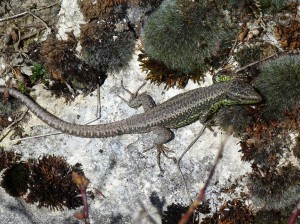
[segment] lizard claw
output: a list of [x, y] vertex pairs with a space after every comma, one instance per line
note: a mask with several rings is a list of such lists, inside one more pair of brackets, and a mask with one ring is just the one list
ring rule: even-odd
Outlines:
[[168, 151], [169, 153], [173, 153], [174, 151], [169, 149], [169, 148], [165, 146], [162, 144], [158, 144], [157, 146], [156, 144], [157, 152], [157, 162], [160, 170], [162, 171], [160, 160], [161, 156], [162, 153], [166, 158], [171, 159], [172, 159], [174, 163], [177, 163], [177, 159], [175, 157], [171, 157], [167, 155]]
[[174, 157], [168, 156], [167, 152], [168, 153], [174, 153], [174, 150], [171, 150], [167, 147], [162, 144], [156, 144], [158, 145], [154, 145], [147, 149], [142, 152], [146, 152], [155, 147], [156, 147], [157, 151], [157, 163], [160, 170], [163, 171], [163, 169], [161, 167], [161, 155], [162, 155], [169, 159], [172, 159], [174, 163], [177, 163], [177, 159]]
[[146, 85], [146, 81], [145, 83], [144, 81], [140, 87], [139, 86], [135, 93], [133, 93], [124, 86], [123, 79], [121, 79], [121, 86], [123, 90], [125, 90], [129, 95], [130, 93], [131, 99], [137, 98], [135, 97], [139, 94], [138, 93], [142, 87]]

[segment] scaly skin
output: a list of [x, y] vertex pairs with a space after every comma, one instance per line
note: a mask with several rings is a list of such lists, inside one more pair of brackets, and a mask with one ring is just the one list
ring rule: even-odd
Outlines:
[[168, 158], [176, 161], [176, 158], [167, 156], [169, 149], [163, 145], [174, 138], [174, 133], [169, 129], [175, 129], [186, 126], [198, 120], [205, 125], [209, 119], [220, 107], [225, 106], [239, 104], [253, 104], [261, 101], [261, 96], [256, 92], [252, 86], [237, 80], [217, 83], [208, 87], [198, 88], [178, 95], [158, 105], [156, 105], [152, 97], [144, 93], [140, 95], [131, 94], [132, 98], [128, 103], [128, 105], [135, 108], [143, 106], [145, 112], [122, 120], [105, 124], [93, 125], [82, 125], [66, 122], [48, 112], [29, 97], [15, 89], [11, 88], [0, 87], [0, 92], [3, 93], [7, 92], [22, 102], [38, 117], [48, 125], [65, 133], [81, 137], [96, 138], [103, 138], [126, 134], [136, 134], [148, 132], [152, 132], [157, 135], [153, 140], [153, 144], [151, 148], [156, 147], [158, 152], [157, 157], [158, 166], [162, 170], [160, 164], [160, 155], [162, 154]]
[[198, 120], [204, 123], [222, 106], [226, 105], [241, 104], [253, 104], [261, 101], [261, 96], [254, 90], [252, 86], [242, 82], [233, 80], [233, 81], [217, 83], [208, 87], [198, 88], [178, 95], [154, 107], [152, 107], [143, 113], [135, 115], [125, 119], [111, 123], [94, 125], [83, 125], [75, 124], [64, 121], [48, 112], [27, 96], [15, 89], [11, 88], [0, 87], [0, 92], [3, 93], [7, 91], [8, 93], [22, 102], [38, 117], [48, 125], [65, 133], [76, 136], [92, 138], [101, 138], [117, 136], [118, 135], [150, 132], [154, 127], [161, 127], [175, 129], [186, 126]]

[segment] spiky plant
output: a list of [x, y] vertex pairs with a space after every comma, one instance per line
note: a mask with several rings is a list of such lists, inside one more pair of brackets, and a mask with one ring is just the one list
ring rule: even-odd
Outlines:
[[233, 29], [227, 29], [228, 25], [222, 12], [221, 7], [216, 1], [208, 0], [201, 1], [183, 0], [173, 0], [161, 5], [159, 9], [152, 14], [145, 26], [144, 39], [144, 45], [146, 54], [151, 58], [166, 65], [169, 69], [173, 69], [188, 74], [198, 72], [203, 72], [207, 71], [208, 67], [206, 60], [215, 54], [219, 49], [221, 42], [227, 39], [232, 35]]
[[269, 62], [265, 64], [261, 67], [261, 73], [258, 78], [256, 82], [256, 87], [260, 92], [263, 97], [264, 97], [265, 101], [263, 113], [265, 119], [268, 120], [274, 119], [279, 120], [284, 117], [284, 113], [290, 111], [300, 100], [300, 55], [296, 55], [292, 56], [283, 56], [279, 58]]

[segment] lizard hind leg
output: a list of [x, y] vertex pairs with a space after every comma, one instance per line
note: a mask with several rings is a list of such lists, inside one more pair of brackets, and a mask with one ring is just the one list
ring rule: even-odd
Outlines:
[[157, 150], [157, 162], [160, 170], [162, 171], [161, 164], [161, 155], [165, 156], [166, 158], [171, 159], [176, 163], [177, 161], [175, 157], [172, 157], [167, 154], [173, 152], [173, 150], [171, 150], [167, 147], [163, 145], [174, 139], [174, 134], [170, 129], [163, 127], [159, 126], [155, 127], [154, 127], [150, 130], [157, 136], [155, 136], [153, 145], [151, 147], [144, 151], [145, 152], [155, 147]]

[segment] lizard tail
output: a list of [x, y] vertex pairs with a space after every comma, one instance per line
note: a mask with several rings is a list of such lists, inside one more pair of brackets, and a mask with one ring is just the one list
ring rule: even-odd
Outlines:
[[45, 123], [54, 128], [68, 134], [82, 137], [95, 138], [102, 138], [125, 134], [125, 131], [121, 128], [126, 126], [125, 121], [123, 120], [106, 124], [90, 125], [83, 125], [71, 123], [65, 121], [55, 116], [43, 108], [28, 96], [24, 94], [13, 88], [0, 87], [0, 93], [4, 93], [8, 92], [12, 96], [19, 100], [29, 108], [29, 110]]

